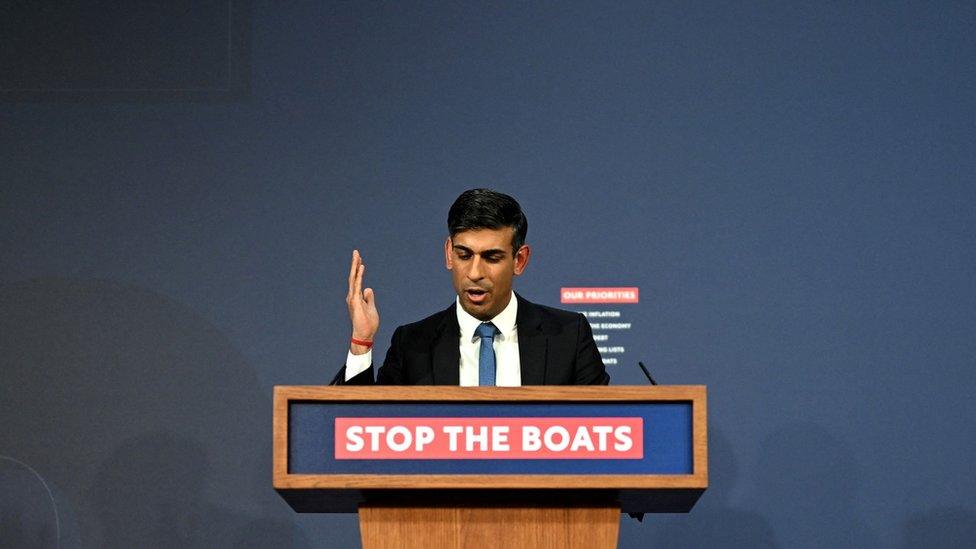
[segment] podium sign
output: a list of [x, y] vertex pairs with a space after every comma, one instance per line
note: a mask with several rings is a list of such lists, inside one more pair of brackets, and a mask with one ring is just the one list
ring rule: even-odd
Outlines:
[[[617, 530], [611, 513], [630, 512], [688, 512], [707, 486], [706, 392], [704, 386], [470, 387], [359, 387], [277, 386], [274, 401], [274, 488], [298, 512], [359, 512], [365, 544], [369, 527], [361, 521], [370, 508], [381, 507], [388, 522], [390, 508], [424, 510], [417, 516], [426, 517], [433, 509], [468, 508], [502, 512], [500, 522], [512, 520], [505, 510], [514, 506], [546, 514], [557, 508], [571, 514], [582, 509], [600, 509], [602, 519], [582, 518], [578, 520], [612, 522], [614, 540]], [[564, 521], [567, 517], [538, 516], [525, 521]], [[458, 528], [473, 528], [454, 514]], [[384, 522], [386, 534], [396, 528]]]
[[[672, 506], [674, 498], [660, 498], [659, 506], [622, 509], [626, 512], [664, 512], [687, 511], [707, 485], [705, 387], [691, 386], [465, 388], [457, 387], [279, 387], [275, 388], [275, 428], [274, 485], [298, 511], [355, 512], [357, 503], [366, 499], [365, 489], [472, 489], [494, 487], [533, 489], [565, 488], [634, 491], [662, 489], [687, 491], [684, 505]], [[288, 491], [305, 489], [332, 491], [317, 507], [305, 496], [293, 501]], [[624, 500], [648, 501], [653, 494], [630, 493]]]

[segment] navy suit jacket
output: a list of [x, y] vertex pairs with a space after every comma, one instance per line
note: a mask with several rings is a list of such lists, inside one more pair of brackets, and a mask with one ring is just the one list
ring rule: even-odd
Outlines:
[[[591, 328], [582, 314], [534, 304], [515, 294], [518, 304], [516, 321], [522, 385], [586, 385], [609, 384], [609, 378], [592, 336]], [[341, 383], [351, 385], [459, 385], [459, 370], [460, 356], [459, 343], [460, 331], [454, 303], [448, 308], [417, 322], [401, 326], [395, 330], [384, 362], [374, 377], [374, 366], [344, 382], [344, 368], [337, 377]]]

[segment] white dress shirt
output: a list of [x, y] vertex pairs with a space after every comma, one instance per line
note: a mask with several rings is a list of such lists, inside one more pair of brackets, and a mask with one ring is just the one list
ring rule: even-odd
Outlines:
[[[521, 386], [521, 374], [516, 321], [518, 305], [513, 292], [508, 304], [504, 310], [489, 321], [495, 325], [499, 332], [492, 341], [496, 356], [496, 386]], [[460, 353], [459, 378], [460, 386], [479, 386], [479, 367], [480, 339], [475, 332], [481, 321], [467, 313], [461, 306], [458, 299], [455, 306], [460, 331], [459, 346]], [[372, 361], [372, 350], [357, 356], [350, 351], [347, 356], [345, 375], [346, 381], [368, 369]]]
[[[516, 324], [517, 310], [517, 300], [513, 293], [506, 308], [489, 321], [495, 325], [499, 332], [494, 338], [493, 343], [496, 359], [496, 386], [521, 386], [520, 362]], [[460, 363], [459, 380], [461, 386], [479, 386], [480, 337], [474, 333], [482, 322], [465, 311], [457, 300], [456, 310], [460, 331]]]

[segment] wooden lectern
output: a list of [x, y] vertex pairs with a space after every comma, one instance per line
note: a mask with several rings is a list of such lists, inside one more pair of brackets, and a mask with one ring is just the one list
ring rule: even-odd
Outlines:
[[275, 386], [273, 486], [297, 512], [358, 512], [363, 547], [421, 547], [425, 549], [448, 547], [616, 547], [621, 513], [688, 512], [707, 487], [706, 389], [702, 386], [561, 386], [507, 388], [495, 387], [372, 387]]

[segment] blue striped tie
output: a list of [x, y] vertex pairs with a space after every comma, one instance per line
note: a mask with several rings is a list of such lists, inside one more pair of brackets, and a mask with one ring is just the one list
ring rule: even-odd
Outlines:
[[479, 325], [475, 333], [480, 337], [479, 372], [479, 386], [495, 386], [496, 362], [495, 353], [493, 347], [493, 340], [498, 331], [497, 327], [488, 321]]

